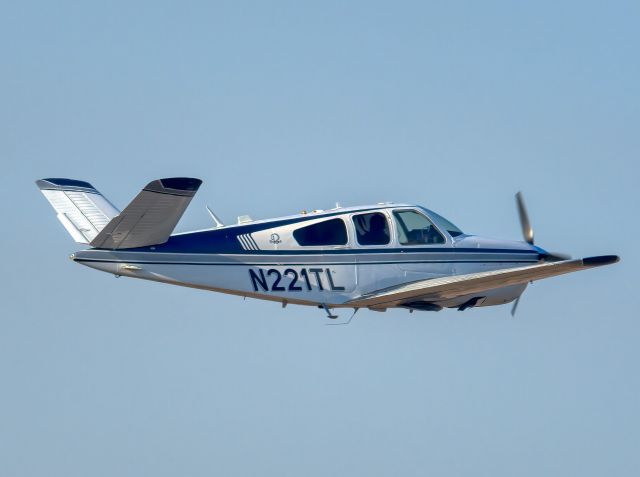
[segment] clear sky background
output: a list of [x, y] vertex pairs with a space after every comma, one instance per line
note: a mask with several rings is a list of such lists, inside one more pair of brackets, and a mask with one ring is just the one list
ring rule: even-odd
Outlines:
[[[636, 2], [159, 2], [19, 2], [0, 3], [0, 160], [3, 166], [0, 349], [0, 476], [294, 476], [359, 475], [446, 476], [640, 475], [640, 438], [638, 193], [640, 142], [640, 4]], [[618, 265], [538, 282], [526, 290], [514, 321], [508, 306], [436, 313], [360, 312], [349, 326], [328, 327], [321, 310], [258, 301], [110, 276], [72, 263], [67, 256], [77, 249], [32, 181], [47, 176], [88, 180], [121, 208], [151, 179], [176, 175], [200, 177], [205, 182], [177, 229], [209, 227], [208, 203], [225, 222], [243, 214], [264, 218], [316, 208], [393, 200], [423, 204], [445, 215], [467, 232], [520, 239], [513, 194], [523, 189], [539, 246], [578, 257], [614, 253], [623, 257]]]

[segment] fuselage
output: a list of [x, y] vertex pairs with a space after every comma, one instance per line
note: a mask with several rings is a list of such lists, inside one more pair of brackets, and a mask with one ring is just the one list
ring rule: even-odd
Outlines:
[[[523, 266], [536, 263], [546, 254], [544, 250], [524, 242], [498, 240], [465, 234], [444, 218], [426, 208], [404, 204], [378, 204], [373, 206], [343, 208], [299, 214], [294, 216], [257, 221], [174, 235], [164, 244], [125, 250], [91, 249], [78, 252], [71, 257], [81, 264], [117, 275], [139, 278], [285, 303], [339, 307], [358, 297], [377, 290], [419, 280]], [[521, 294], [526, 284], [491, 290], [476, 306], [503, 304], [513, 300]], [[465, 302], [469, 297], [460, 297], [437, 306], [454, 307]]]

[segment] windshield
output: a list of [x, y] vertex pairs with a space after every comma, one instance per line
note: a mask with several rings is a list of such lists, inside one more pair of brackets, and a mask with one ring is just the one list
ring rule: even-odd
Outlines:
[[464, 233], [455, 225], [448, 220], [436, 213], [428, 209], [425, 209], [436, 224], [442, 229], [446, 230], [452, 237], [456, 237]]

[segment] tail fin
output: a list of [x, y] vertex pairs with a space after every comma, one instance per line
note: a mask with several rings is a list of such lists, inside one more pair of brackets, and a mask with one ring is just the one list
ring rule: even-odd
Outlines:
[[161, 179], [150, 182], [119, 215], [111, 220], [89, 244], [95, 248], [122, 249], [140, 247], [165, 243], [168, 239], [202, 182], [200, 179], [179, 177]]
[[38, 187], [57, 213], [57, 217], [76, 242], [86, 244], [90, 243], [119, 212], [112, 204], [89, 183], [77, 180], [58, 178], [49, 178], [36, 181]]
[[178, 177], [161, 179], [150, 182], [121, 213], [89, 183], [70, 179], [43, 179], [35, 182], [56, 211], [59, 219], [76, 242], [90, 245], [95, 248], [122, 249], [140, 247], [159, 244], [166, 242], [195, 194], [202, 183], [199, 179]]

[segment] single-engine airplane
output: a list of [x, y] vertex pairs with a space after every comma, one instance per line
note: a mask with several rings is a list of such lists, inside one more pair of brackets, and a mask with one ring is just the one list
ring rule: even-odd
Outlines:
[[121, 212], [89, 183], [77, 180], [54, 178], [38, 180], [36, 184], [55, 210], [60, 221], [75, 241], [92, 247], [70, 255], [75, 262], [119, 276], [132, 277], [283, 303], [315, 306], [324, 309], [329, 318], [336, 318], [332, 310], [339, 308], [368, 309], [378, 311], [399, 307], [414, 311], [438, 311], [444, 308], [468, 309], [473, 307], [499, 305], [515, 301], [512, 313], [528, 283], [544, 278], [615, 263], [620, 257], [611, 255], [572, 259], [564, 255], [550, 253], [535, 245], [532, 230], [521, 193], [515, 195], [524, 241], [497, 240], [464, 233], [447, 219], [424, 207], [408, 204], [390, 203], [353, 207], [341, 207], [264, 220], [253, 220], [248, 216], [240, 216], [236, 224], [224, 225], [208, 207], [214, 225], [211, 229], [171, 234], [202, 182], [198, 179], [177, 177], [151, 181]]

